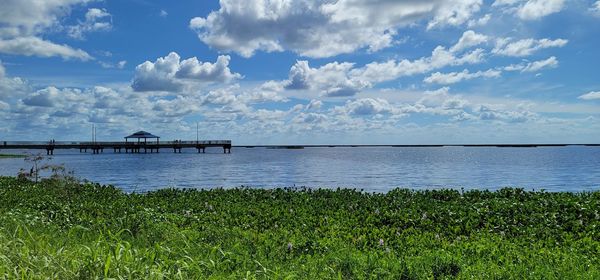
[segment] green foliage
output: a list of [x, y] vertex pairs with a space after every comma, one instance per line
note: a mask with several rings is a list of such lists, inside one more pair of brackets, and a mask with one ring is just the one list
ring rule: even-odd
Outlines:
[[11, 177], [0, 177], [0, 278], [69, 279], [119, 278], [134, 279], [223, 279], [473, 279], [600, 279], [600, 192], [580, 193], [527, 192], [521, 189], [505, 189], [495, 192], [474, 190], [463, 193], [451, 190], [417, 191], [397, 189], [384, 194], [372, 194], [349, 189], [230, 189], [196, 190], [166, 189], [144, 194], [127, 194], [114, 187], [62, 179], [42, 179], [39, 183]]
[[27, 155], [15, 154], [0, 154], [0, 159], [5, 158], [25, 158], [26, 156]]

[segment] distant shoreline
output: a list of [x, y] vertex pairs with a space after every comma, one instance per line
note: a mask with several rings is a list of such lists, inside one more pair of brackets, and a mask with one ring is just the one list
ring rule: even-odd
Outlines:
[[297, 144], [292, 145], [232, 145], [232, 147], [239, 148], [260, 148], [283, 149], [291, 149], [314, 148], [334, 148], [339, 147], [343, 148], [348, 147], [398, 147], [402, 148], [413, 147], [425, 147], [423, 148], [432, 147], [521, 147], [525, 148], [546, 147], [555, 147], [578, 146], [589, 146], [600, 147], [600, 144], [399, 144], [401, 145], [393, 144], [360, 144], [356, 145], [352, 144], [342, 144], [338, 145], [332, 144], [309, 144], [305, 145]]

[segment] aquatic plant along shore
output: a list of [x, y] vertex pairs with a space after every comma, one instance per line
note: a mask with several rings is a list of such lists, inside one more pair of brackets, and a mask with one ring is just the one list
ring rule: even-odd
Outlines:
[[26, 156], [27, 155], [15, 154], [0, 154], [0, 159], [5, 158], [25, 158]]
[[384, 193], [367, 193], [350, 189], [226, 189], [199, 190], [165, 189], [141, 194], [124, 192], [117, 188], [67, 179], [45, 179], [38, 183], [12, 177], [0, 177], [0, 278], [98, 278], [255, 279], [275, 278], [298, 279], [353, 279], [357, 278], [412, 279], [477, 278], [600, 279], [600, 192], [569, 193], [563, 192], [530, 192], [519, 189], [503, 189], [496, 191], [471, 190], [464, 192], [453, 190], [416, 191], [397, 189]]

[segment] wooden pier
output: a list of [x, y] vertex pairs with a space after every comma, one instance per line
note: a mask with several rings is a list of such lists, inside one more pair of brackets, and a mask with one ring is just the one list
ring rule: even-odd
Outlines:
[[174, 141], [162, 141], [159, 143], [133, 142], [91, 142], [59, 141], [38, 142], [28, 141], [6, 141], [0, 142], [0, 150], [5, 149], [33, 149], [46, 150], [47, 155], [53, 155], [55, 149], [78, 149], [81, 153], [90, 151], [94, 154], [104, 153], [104, 150], [111, 150], [115, 153], [158, 153], [162, 149], [166, 149], [171, 150], [175, 153], [181, 153], [181, 149], [192, 148], [196, 149], [198, 153], [205, 153], [205, 149], [209, 147], [215, 147], [222, 148], [224, 153], [231, 153], [231, 149], [232, 145], [230, 140], [216, 140], [186, 141], [176, 140]]

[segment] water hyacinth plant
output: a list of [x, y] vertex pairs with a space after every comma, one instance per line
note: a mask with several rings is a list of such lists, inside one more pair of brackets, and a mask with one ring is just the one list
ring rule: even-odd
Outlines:
[[126, 194], [116, 187], [46, 178], [38, 183], [23, 179], [2, 176], [0, 180], [0, 278], [28, 278], [89, 279], [93, 278], [162, 279], [372, 279], [490, 279], [519, 279], [526, 278], [549, 279], [600, 279], [600, 192], [578, 193], [527, 192], [521, 189], [504, 189], [495, 192], [475, 190], [462, 193], [454, 190], [414, 191], [402, 189], [373, 194], [350, 189], [223, 189], [201, 190], [166, 189], [142, 194]]

